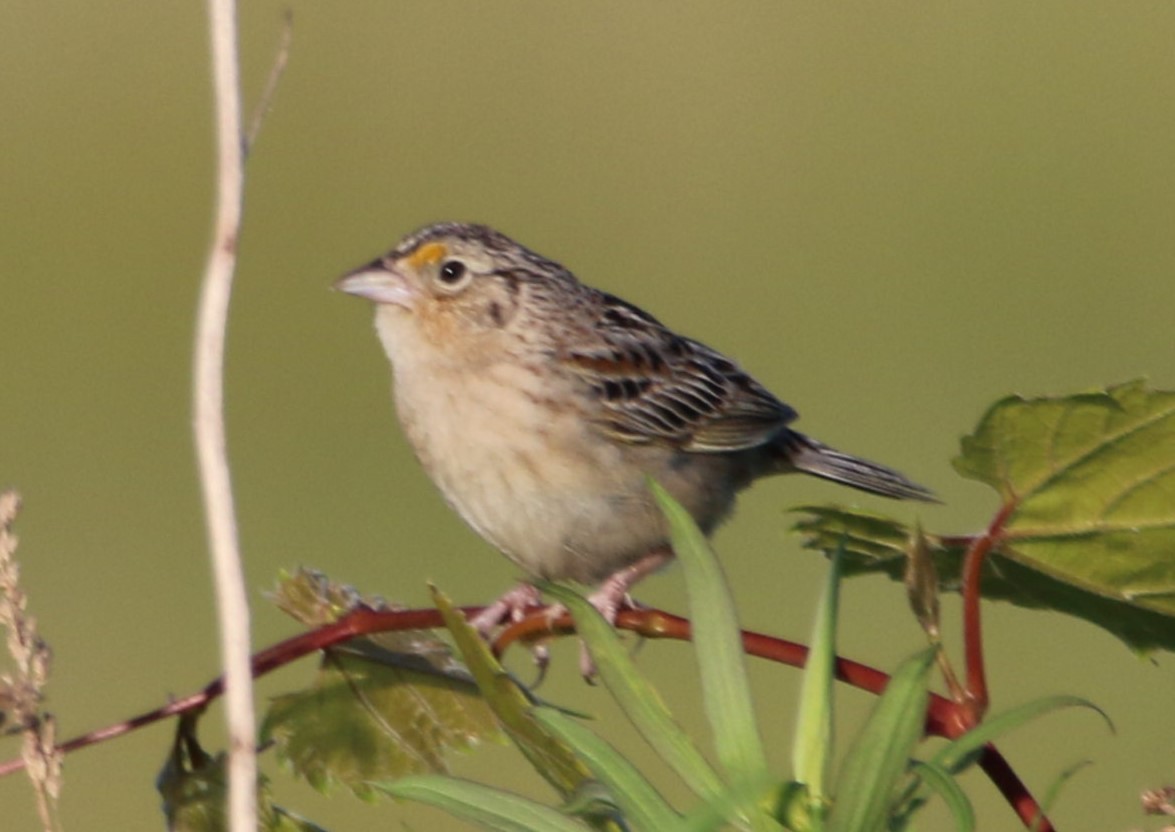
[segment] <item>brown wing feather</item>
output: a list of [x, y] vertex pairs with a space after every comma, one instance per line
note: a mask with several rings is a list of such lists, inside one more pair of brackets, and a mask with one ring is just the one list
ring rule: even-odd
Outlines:
[[602, 292], [599, 313], [590, 341], [570, 346], [562, 357], [567, 367], [584, 379], [595, 394], [600, 410], [595, 423], [610, 436], [632, 443], [662, 442], [695, 452], [724, 452], [751, 448], [767, 442], [796, 417], [796, 413], [721, 354], [696, 341], [675, 335], [646, 312]]

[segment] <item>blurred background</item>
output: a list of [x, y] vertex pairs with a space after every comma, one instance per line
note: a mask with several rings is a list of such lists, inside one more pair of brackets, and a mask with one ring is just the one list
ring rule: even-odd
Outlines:
[[[805, 478], [780, 478], [755, 487], [716, 539], [746, 626], [805, 640], [824, 566], [789, 533], [791, 505], [838, 500], [886, 510], [938, 532], [967, 533], [987, 524], [995, 495], [951, 471], [958, 440], [999, 396], [1072, 392], [1145, 376], [1158, 388], [1175, 386], [1175, 6], [1167, 2], [838, 3], [476, 2], [427, 2], [297, 3], [290, 65], [249, 165], [247, 212], [231, 320], [227, 375], [229, 441], [258, 647], [297, 630], [261, 597], [280, 570], [303, 564], [405, 604], [424, 605], [431, 580], [462, 603], [486, 602], [512, 583], [516, 571], [449, 513], [415, 464], [392, 418], [387, 369], [364, 303], [328, 291], [334, 277], [389, 248], [402, 234], [436, 219], [483, 220], [737, 359], [801, 413], [800, 428], [838, 447], [893, 465], [939, 491], [945, 506], [893, 505]], [[210, 230], [213, 164], [206, 20], [202, 3], [8, 2], [0, 35], [0, 390], [0, 483], [23, 491], [20, 559], [32, 609], [57, 655], [49, 702], [66, 737], [113, 722], [200, 687], [216, 673], [215, 623], [190, 435], [190, 345], [198, 283]], [[1145, 829], [1137, 793], [1175, 779], [1172, 656], [1138, 657], [1091, 624], [991, 605], [984, 621], [995, 709], [1056, 692], [1090, 697], [1115, 719], [1114, 736], [1089, 712], [1061, 712], [1012, 735], [1000, 747], [1039, 795], [1075, 762], [1091, 760], [1062, 793], [1052, 814], [1060, 829]], [[69, 757], [62, 805], [66, 829], [156, 830], [162, 825], [153, 783], [173, 730], [164, 724]], [[846, 586], [841, 653], [889, 670], [923, 643], [899, 586], [874, 578]], [[266, 762], [280, 801], [333, 829], [464, 829], [431, 809], [363, 804], [341, 792], [325, 799]], [[754, 683], [775, 765], [786, 774], [798, 676], [792, 669], [755, 665]], [[706, 741], [688, 647], [650, 643], [640, 659], [691, 731]], [[250, 106], [259, 97], [278, 40], [284, 3], [260, 0], [242, 9], [244, 84]], [[513, 751], [491, 746], [455, 761], [458, 772], [551, 799]], [[569, 645], [561, 646], [543, 696], [612, 719], [605, 693], [582, 686]], [[5, 830], [38, 829], [25, 782], [0, 780], [0, 814]], [[983, 829], [1019, 828], [989, 783], [968, 777]], [[680, 572], [671, 570], [641, 586], [644, 602], [684, 610]], [[312, 661], [263, 681], [260, 699], [308, 682]], [[844, 691], [842, 737], [861, 721], [870, 698]], [[202, 723], [207, 746], [220, 745], [220, 708]], [[609, 735], [639, 757], [642, 747], [618, 724]], [[958, 605], [950, 602], [945, 626], [957, 635]]]

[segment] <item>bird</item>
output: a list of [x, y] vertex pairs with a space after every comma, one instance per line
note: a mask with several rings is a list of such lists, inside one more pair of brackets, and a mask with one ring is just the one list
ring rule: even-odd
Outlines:
[[532, 580], [573, 580], [595, 587], [590, 601], [613, 623], [635, 583], [673, 559], [668, 529], [647, 485], [651, 477], [687, 510], [707, 537], [731, 514], [737, 494], [761, 477], [801, 472], [889, 498], [935, 501], [935, 494], [895, 470], [837, 450], [791, 428], [798, 414], [729, 358], [697, 340], [680, 335], [637, 306], [580, 281], [571, 271], [486, 225], [441, 221], [408, 234], [392, 250], [337, 279], [335, 289], [374, 302], [376, 332], [391, 364], [396, 414], [415, 456], [451, 508], [482, 537], [524, 571], [527, 580], [484, 610], [475, 623], [487, 633], [537, 600]]

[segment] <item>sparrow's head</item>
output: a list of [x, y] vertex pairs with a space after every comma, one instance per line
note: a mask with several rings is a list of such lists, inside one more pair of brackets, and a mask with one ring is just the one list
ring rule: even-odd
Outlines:
[[343, 276], [333, 285], [337, 289], [377, 303], [377, 320], [389, 327], [409, 327], [436, 344], [452, 344], [455, 338], [473, 339], [511, 329], [528, 298], [541, 299], [554, 284], [576, 288], [580, 285], [565, 268], [529, 250], [499, 232], [481, 225], [448, 222], [431, 225], [409, 235], [387, 254]]

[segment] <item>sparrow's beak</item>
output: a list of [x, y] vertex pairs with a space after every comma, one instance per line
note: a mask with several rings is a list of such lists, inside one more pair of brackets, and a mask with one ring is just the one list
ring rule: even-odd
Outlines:
[[419, 294], [403, 276], [382, 259], [378, 259], [344, 275], [333, 284], [334, 289], [363, 298], [379, 304], [391, 304], [410, 309], [414, 307]]

